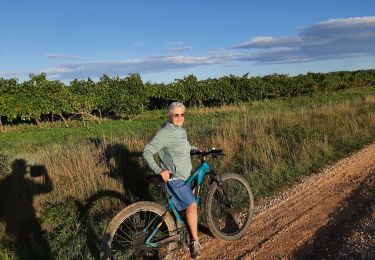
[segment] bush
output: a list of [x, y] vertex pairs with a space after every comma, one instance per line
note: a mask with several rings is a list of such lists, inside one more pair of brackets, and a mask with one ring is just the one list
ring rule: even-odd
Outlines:
[[87, 255], [86, 241], [84, 234], [84, 229], [80, 224], [78, 203], [71, 201], [67, 201], [54, 205], [48, 206], [43, 214], [42, 223], [43, 228], [47, 230], [48, 234], [48, 238], [47, 239], [50, 246], [51, 254], [55, 259], [73, 259], [82, 258]]

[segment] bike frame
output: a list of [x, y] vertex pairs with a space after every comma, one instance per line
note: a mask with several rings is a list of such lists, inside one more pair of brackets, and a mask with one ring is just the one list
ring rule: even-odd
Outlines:
[[[212, 172], [211, 167], [209, 163], [204, 159], [202, 159], [201, 163], [185, 182], [188, 185], [196, 184], [195, 190], [195, 194], [194, 194], [197, 205], [199, 205], [200, 201], [200, 188], [205, 176]], [[159, 230], [163, 222], [163, 220], [158, 223], [158, 224], [151, 234], [146, 240], [145, 245], [148, 247], [153, 247], [155, 248], [163, 244], [179, 240], [179, 235], [172, 236], [157, 242], [157, 243], [150, 242], [151, 240]], [[164, 216], [170, 212], [172, 212], [175, 217], [176, 221], [180, 223], [184, 223], [173, 202], [170, 196], [168, 202], [165, 213], [162, 218], [164, 219]], [[148, 226], [144, 230], [146, 233]]]

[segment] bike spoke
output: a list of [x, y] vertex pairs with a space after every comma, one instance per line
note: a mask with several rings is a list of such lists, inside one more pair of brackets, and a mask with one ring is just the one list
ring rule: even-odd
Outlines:
[[[131, 237], [129, 237], [129, 235], [121, 229], [119, 227], [119, 229], [116, 233], [115, 235], [117, 240], [118, 241], [128, 243], [132, 243], [132, 240], [128, 240], [131, 239]], [[120, 235], [119, 232], [120, 230], [122, 234], [125, 235], [125, 236]], [[126, 237], [124, 236], [128, 237], [130, 239], [124, 238]]]
[[220, 232], [226, 235], [229, 235], [237, 233], [241, 230], [243, 225], [246, 221], [248, 214], [247, 212], [250, 205], [250, 200], [249, 195], [246, 190], [242, 183], [234, 179], [224, 181], [220, 186], [218, 186], [213, 197], [212, 206], [211, 212], [213, 221]]
[[[123, 222], [125, 223], [122, 223], [118, 230], [119, 231], [123, 232], [121, 233], [123, 234], [130, 239], [132, 240], [129, 242], [132, 242], [134, 238], [134, 235], [137, 233], [133, 230], [129, 228], [131, 227], [127, 224], [129, 223]], [[116, 234], [118, 235], [117, 232]], [[125, 225], [125, 229], [124, 227]]]
[[158, 224], [163, 220], [162, 224], [158, 230], [153, 236], [150, 241], [152, 243], [156, 243], [166, 238], [170, 235], [167, 227], [162, 216], [150, 211], [145, 211], [141, 210], [126, 218], [119, 226], [116, 231], [112, 240], [111, 249], [111, 254], [113, 259], [123, 259], [144, 258], [142, 257], [161, 259], [169, 253], [169, 246], [168, 244], [154, 248], [146, 246], [145, 241], [155, 229]]

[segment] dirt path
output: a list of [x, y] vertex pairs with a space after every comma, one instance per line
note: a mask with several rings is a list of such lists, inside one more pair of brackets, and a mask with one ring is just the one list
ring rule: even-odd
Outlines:
[[[261, 205], [253, 220], [250, 231], [241, 240], [234, 242], [225, 242], [202, 235], [202, 243], [204, 250], [203, 259], [263, 259], [286, 258], [339, 258], [351, 256], [365, 257], [374, 256], [373, 248], [375, 243], [375, 203], [375, 143], [358, 152], [315, 175], [304, 179], [301, 183], [286, 191], [278, 197]], [[363, 227], [372, 229], [363, 231]], [[353, 248], [346, 251], [351, 245]], [[188, 258], [187, 253], [184, 258]]]

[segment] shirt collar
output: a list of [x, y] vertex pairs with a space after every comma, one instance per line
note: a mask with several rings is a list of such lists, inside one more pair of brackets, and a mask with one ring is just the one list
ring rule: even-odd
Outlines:
[[165, 127], [166, 126], [173, 129], [181, 129], [181, 127], [180, 126], [176, 126], [168, 121], [166, 121], [165, 123]]

